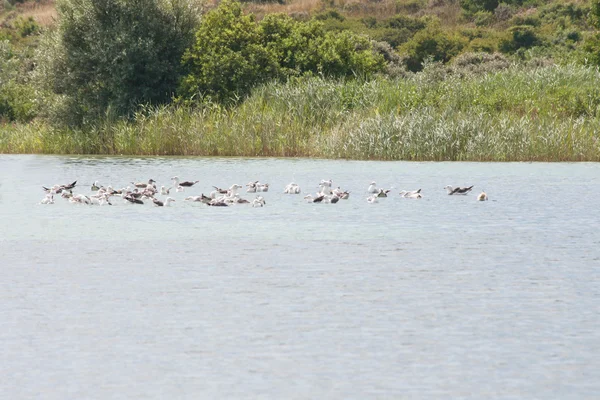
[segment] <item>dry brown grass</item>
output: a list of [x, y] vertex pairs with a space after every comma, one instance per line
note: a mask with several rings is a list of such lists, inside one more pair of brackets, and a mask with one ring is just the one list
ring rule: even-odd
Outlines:
[[323, 4], [321, 0], [291, 0], [285, 4], [273, 3], [248, 3], [245, 7], [246, 11], [253, 13], [260, 18], [267, 14], [274, 13], [284, 13], [290, 15], [299, 15], [306, 14], [307, 16], [319, 10], [323, 9]]
[[57, 15], [55, 4], [55, 0], [42, 0], [38, 1], [30, 1], [17, 5], [17, 11], [19, 15], [25, 18], [32, 17], [36, 20], [36, 22], [42, 26], [47, 26], [51, 25], [55, 22]]
[[414, 9], [415, 0], [290, 0], [284, 4], [274, 3], [245, 3], [245, 10], [255, 14], [259, 19], [270, 13], [283, 13], [294, 16], [300, 17], [304, 16], [309, 17], [320, 11], [330, 8], [338, 9], [347, 16], [359, 18], [369, 16], [374, 16], [380, 18], [386, 18], [398, 14], [410, 14], [415, 16], [432, 15], [437, 16], [444, 26], [455, 26], [460, 24], [461, 9], [459, 3], [453, 0], [422, 0], [422, 8]]
[[[318, 12], [328, 8], [338, 9], [348, 16], [357, 17], [374, 16], [380, 18], [388, 17], [399, 13], [404, 14], [412, 14], [416, 16], [429, 15], [436, 15], [444, 26], [455, 26], [460, 24], [461, 9], [457, 0], [423, 0], [424, 8], [413, 11], [408, 10], [406, 5], [414, 2], [414, 0], [287, 0], [285, 4], [273, 3], [245, 3], [245, 10], [255, 14], [259, 19], [270, 13], [283, 13], [302, 18], [308, 18]], [[17, 6], [18, 14], [26, 18], [32, 16], [41, 26], [49, 26], [55, 22], [57, 15], [55, 7], [55, 0], [45, 0], [35, 1], [31, 0]], [[214, 8], [218, 4], [218, 0], [205, 0], [204, 4], [206, 9]]]

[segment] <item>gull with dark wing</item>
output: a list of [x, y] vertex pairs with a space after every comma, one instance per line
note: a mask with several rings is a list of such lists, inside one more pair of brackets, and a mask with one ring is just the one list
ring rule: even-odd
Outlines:
[[445, 186], [444, 189], [446, 189], [448, 193], [448, 195], [456, 195], [454, 194], [465, 195], [471, 191], [474, 186], [466, 187], [457, 187], [455, 188], [449, 185]]
[[174, 186], [190, 187], [194, 185], [200, 181], [196, 180], [198, 181], [186, 181], [180, 182], [180, 181], [179, 177], [176, 176], [172, 178], [172, 181], [174, 181]]

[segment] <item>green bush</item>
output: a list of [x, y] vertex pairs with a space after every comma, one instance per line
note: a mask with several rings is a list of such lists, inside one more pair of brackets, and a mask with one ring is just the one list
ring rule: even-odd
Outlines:
[[25, 18], [19, 17], [14, 21], [14, 26], [19, 36], [23, 38], [34, 34], [39, 32], [40, 27], [35, 20], [31, 17]]
[[6, 41], [0, 41], [0, 121], [4, 120], [25, 122], [29, 121], [35, 117], [37, 112], [37, 106], [35, 100], [35, 91], [33, 87], [26, 84], [25, 73], [23, 70], [23, 62], [13, 50], [12, 46]]
[[[189, 73], [183, 78], [180, 88], [180, 93], [187, 98], [213, 96], [220, 100], [231, 101], [240, 95], [248, 93], [250, 89], [259, 83], [276, 76], [278, 72], [278, 65], [275, 55], [260, 43], [260, 33], [253, 15], [243, 15], [239, 2], [225, 0], [215, 9], [205, 15], [196, 34], [195, 44], [184, 54], [183, 61]], [[280, 24], [277, 28], [283, 28]]]
[[308, 74], [319, 74], [332, 77], [369, 76], [384, 69], [385, 63], [382, 55], [375, 53], [369, 39], [346, 30], [340, 31], [326, 31], [320, 21], [301, 22], [282, 14], [268, 14], [260, 23], [256, 22], [253, 15], [244, 15], [238, 2], [226, 0], [203, 18], [196, 36], [196, 44], [184, 54], [183, 62], [190, 73], [181, 81], [180, 92], [185, 99], [210, 97], [219, 101], [229, 103], [247, 95], [253, 87], [268, 80]]
[[593, 65], [600, 66], [600, 34], [595, 34], [586, 39], [583, 48], [586, 54], [586, 57], [589, 63]]
[[401, 53], [406, 56], [405, 61], [408, 70], [415, 72], [421, 70], [423, 66], [423, 62], [427, 59], [434, 61], [445, 63], [451, 60], [452, 58], [460, 53], [462, 49], [466, 47], [467, 43], [466, 39], [453, 34], [447, 34], [436, 27], [418, 32], [412, 39], [400, 48]]
[[540, 44], [540, 41], [536, 34], [534, 29], [530, 26], [513, 26], [508, 31], [508, 35], [500, 41], [499, 50], [505, 53], [511, 53], [521, 49], [527, 49]]
[[476, 26], [481, 27], [491, 25], [494, 21], [494, 16], [492, 12], [488, 11], [479, 11], [474, 14], [473, 19], [474, 22]]
[[463, 9], [468, 13], [473, 14], [479, 11], [491, 11], [495, 10], [499, 3], [499, 0], [460, 0], [460, 4]]

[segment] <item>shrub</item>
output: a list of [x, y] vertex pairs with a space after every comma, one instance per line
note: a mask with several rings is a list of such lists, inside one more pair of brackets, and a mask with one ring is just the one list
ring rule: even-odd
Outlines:
[[452, 68], [453, 72], [461, 74], [470, 73], [491, 73], [503, 70], [509, 68], [511, 64], [509, 60], [504, 55], [497, 53], [492, 54], [479, 52], [480, 53], [464, 53], [456, 57], [452, 62]]
[[498, 7], [492, 12], [494, 12], [494, 16], [496, 20], [496, 21], [501, 22], [507, 21], [515, 14], [516, 10], [511, 6], [505, 3], [502, 3], [498, 5]]
[[510, 20], [510, 24], [514, 26], [519, 26], [519, 25], [523, 26], [526, 25], [536, 27], [540, 26], [541, 22], [540, 17], [534, 14], [522, 14], [520, 15], [516, 15]]
[[596, 66], [600, 66], [600, 34], [596, 34], [586, 39], [583, 48], [587, 54], [588, 62]]
[[40, 27], [35, 20], [31, 17], [25, 18], [19, 17], [14, 21], [14, 26], [19, 36], [23, 38], [34, 34], [40, 31]]
[[336, 10], [331, 9], [323, 12], [319, 13], [314, 16], [314, 19], [317, 20], [323, 21], [329, 19], [334, 19], [340, 21], [344, 21], [345, 17]]
[[487, 26], [492, 24], [494, 20], [494, 16], [492, 12], [488, 11], [479, 11], [473, 15], [473, 20], [476, 26], [480, 27]]
[[422, 70], [424, 60], [429, 58], [433, 61], [438, 61], [444, 63], [448, 62], [451, 58], [459, 54], [467, 44], [465, 39], [455, 35], [445, 33], [437, 28], [424, 30], [417, 33], [411, 40], [401, 47], [401, 51], [406, 57], [405, 62], [408, 70], [415, 72]]
[[503, 53], [510, 53], [522, 49], [530, 48], [539, 44], [540, 41], [534, 30], [531, 26], [513, 26], [508, 31], [508, 36], [500, 41], [499, 48]]
[[248, 93], [253, 86], [277, 74], [278, 68], [275, 56], [260, 44], [260, 34], [253, 15], [243, 15], [240, 3], [226, 0], [221, 3], [219, 7], [205, 15], [196, 34], [196, 43], [184, 54], [183, 61], [189, 73], [182, 81], [180, 89], [181, 94], [190, 98], [198, 95], [202, 96], [209, 95], [225, 101], [230, 101], [242, 94]]
[[23, 61], [15, 54], [11, 45], [6, 41], [0, 41], [0, 121], [4, 120], [25, 122], [29, 121], [35, 117], [37, 111], [37, 107], [34, 100], [35, 96], [35, 89], [25, 83], [23, 68]]
[[427, 6], [427, 0], [395, 0], [395, 9], [398, 14], [402, 12], [407, 13], [416, 13], [423, 9]]
[[326, 32], [321, 21], [300, 22], [282, 14], [268, 14], [260, 23], [256, 22], [253, 15], [243, 15], [239, 3], [226, 0], [203, 18], [196, 36], [196, 43], [184, 56], [183, 61], [190, 73], [181, 82], [181, 94], [186, 98], [209, 96], [219, 101], [229, 103], [247, 95], [253, 87], [270, 79], [311, 74], [320, 74], [331, 77], [368, 76], [383, 70], [385, 64], [383, 56], [375, 53], [369, 40], [347, 30]]
[[479, 11], [491, 11], [495, 10], [499, 3], [499, 0], [460, 0], [460, 4], [463, 9], [468, 13], [474, 14]]

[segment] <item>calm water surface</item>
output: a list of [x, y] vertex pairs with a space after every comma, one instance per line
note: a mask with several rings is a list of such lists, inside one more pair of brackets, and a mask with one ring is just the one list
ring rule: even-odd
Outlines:
[[[600, 399], [600, 235], [599, 230], [600, 164], [422, 163], [260, 159], [52, 157], [45, 156], [0, 156], [0, 399], [198, 399], [202, 398], [329, 399]], [[88, 194], [93, 181], [120, 187], [150, 177], [167, 186], [172, 176], [201, 181], [194, 189], [173, 195], [177, 201], [172, 208], [127, 205], [117, 200], [114, 206], [75, 206], [59, 198], [55, 205], [40, 205], [42, 186], [79, 180], [78, 192]], [[183, 202], [183, 197], [254, 180], [271, 183], [264, 209], [247, 207], [213, 208]], [[315, 192], [318, 181], [329, 178], [352, 193], [350, 199], [335, 205], [303, 203], [302, 196], [282, 195], [282, 188], [293, 179], [306, 192]], [[392, 197], [367, 205], [365, 191], [371, 179], [392, 191]], [[443, 186], [475, 184], [474, 192], [465, 197], [446, 196]], [[423, 200], [399, 199], [399, 190], [422, 188]], [[489, 193], [490, 202], [474, 201], [481, 188]]]

